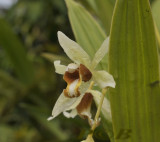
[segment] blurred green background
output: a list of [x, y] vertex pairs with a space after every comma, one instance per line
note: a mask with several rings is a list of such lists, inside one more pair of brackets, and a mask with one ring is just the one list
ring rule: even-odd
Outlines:
[[[54, 71], [53, 61], [60, 58], [64, 64], [70, 62], [59, 45], [57, 39], [57, 30], [63, 31], [70, 38], [74, 39], [67, 14], [67, 9], [64, 0], [0, 0], [0, 142], [74, 142], [78, 142], [85, 138], [89, 132], [89, 127], [88, 123], [77, 116], [75, 119], [68, 119], [61, 115], [48, 123], [47, 119], [51, 114], [52, 109], [59, 95], [65, 87], [66, 85], [61, 76], [56, 74]], [[94, 136], [97, 142], [109, 141], [107, 135], [103, 131], [103, 127], [101, 126], [96, 129]], [[93, 7], [89, 4], [92, 0], [80, 0], [92, 14], [95, 14]], [[47, 52], [52, 56], [46, 56], [50, 58], [48, 61], [45, 57]], [[155, 12], [157, 4], [153, 5]], [[159, 15], [154, 15], [157, 20]], [[103, 15], [99, 18], [103, 20]], [[159, 28], [158, 24], [159, 20], [156, 21]]]

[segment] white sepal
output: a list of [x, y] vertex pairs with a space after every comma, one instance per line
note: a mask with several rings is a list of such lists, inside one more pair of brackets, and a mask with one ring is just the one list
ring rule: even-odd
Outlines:
[[81, 48], [81, 46], [74, 41], [70, 39], [63, 33], [59, 31], [58, 32], [58, 39], [61, 46], [64, 50], [65, 52], [71, 60], [78, 64], [81, 64], [79, 63], [86, 65], [87, 67], [90, 63], [90, 58], [88, 54]]
[[77, 111], [78, 110], [74, 109], [70, 112], [64, 111], [63, 114], [65, 117], [69, 118], [73, 118], [77, 115]]
[[115, 88], [116, 83], [115, 82], [113, 76], [107, 72], [103, 70], [101, 71], [94, 71], [93, 78], [94, 76], [94, 79], [100, 88], [104, 88], [109, 87]]
[[94, 69], [106, 54], [108, 52], [109, 46], [109, 37], [105, 40], [104, 41], [101, 46], [96, 53], [92, 61], [91, 67]]
[[52, 112], [52, 117], [54, 118], [60, 114], [60, 113], [65, 111], [68, 110], [69, 110], [69, 109], [77, 100], [76, 96], [75, 98], [69, 98], [65, 96], [63, 92], [62, 92], [58, 99], [59, 100], [57, 100]]
[[58, 61], [54, 61], [55, 71], [56, 73], [64, 75], [63, 74], [65, 73], [67, 66], [63, 65], [60, 64], [60, 60], [56, 60]]

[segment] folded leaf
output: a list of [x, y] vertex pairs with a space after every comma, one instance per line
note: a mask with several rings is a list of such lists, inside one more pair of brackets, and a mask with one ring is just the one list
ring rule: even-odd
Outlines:
[[159, 46], [159, 51], [160, 49], [160, 13], [159, 15], [160, 11], [160, 8], [159, 10], [160, 5], [160, 1], [158, 0], [156, 0], [152, 5], [152, 10], [153, 16], [155, 23], [155, 28], [157, 41]]
[[109, 59], [109, 72], [113, 75], [116, 82], [116, 88], [110, 90], [110, 98], [111, 104], [112, 116], [115, 138], [115, 142], [155, 142], [159, 140], [160, 132], [160, 113], [159, 109], [160, 95], [160, 79], [159, 68], [158, 53], [152, 16], [151, 13], [150, 5], [148, 0], [136, 0], [132, 1], [126, 0], [117, 0], [114, 13], [111, 32], [110, 38]]
[[101, 21], [103, 26], [107, 33], [111, 32], [110, 31], [112, 17], [114, 5], [116, 3], [112, 0], [95, 0], [95, 4], [97, 5], [96, 15], [97, 14]]

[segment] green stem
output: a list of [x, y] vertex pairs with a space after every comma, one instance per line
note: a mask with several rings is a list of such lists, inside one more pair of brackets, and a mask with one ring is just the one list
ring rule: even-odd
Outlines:
[[107, 89], [105, 88], [106, 89], [102, 89], [102, 94], [101, 99], [99, 104], [98, 109], [95, 116], [94, 121], [94, 123], [91, 128], [92, 132], [93, 135], [93, 132], [97, 126], [99, 119], [98, 121], [100, 114], [103, 102]]

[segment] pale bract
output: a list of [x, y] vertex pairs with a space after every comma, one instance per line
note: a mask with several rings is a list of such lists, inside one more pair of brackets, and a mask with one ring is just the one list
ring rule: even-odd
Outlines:
[[94, 142], [94, 140], [91, 134], [89, 135], [88, 135], [86, 140], [80, 141], [83, 142]]
[[[81, 117], [84, 118], [88, 118], [89, 123], [92, 125], [93, 122], [90, 110], [91, 108], [92, 100], [96, 100], [96, 103], [100, 102], [101, 94], [100, 92], [92, 90], [90, 90], [90, 85], [91, 81], [93, 81], [101, 88], [111, 87], [114, 88], [115, 86], [115, 82], [112, 76], [107, 72], [103, 70], [98, 71], [95, 69], [96, 67], [108, 51], [109, 38], [106, 39], [96, 53], [92, 61], [91, 60], [89, 55], [82, 49], [80, 45], [68, 38], [66, 35], [59, 31], [58, 34], [58, 39], [60, 44], [64, 51], [67, 55], [73, 62], [74, 63], [70, 63], [68, 66], [62, 65], [61, 66], [60, 61], [54, 61], [55, 71], [57, 73], [63, 75], [63, 79], [67, 82], [67, 87], [63, 90], [54, 107], [52, 112], [52, 116], [47, 120], [50, 120], [54, 118], [63, 112], [64, 115], [69, 118], [74, 118], [77, 114]], [[111, 118], [109, 114], [107, 112], [109, 120]], [[104, 101], [107, 102], [107, 107], [109, 102]]]

